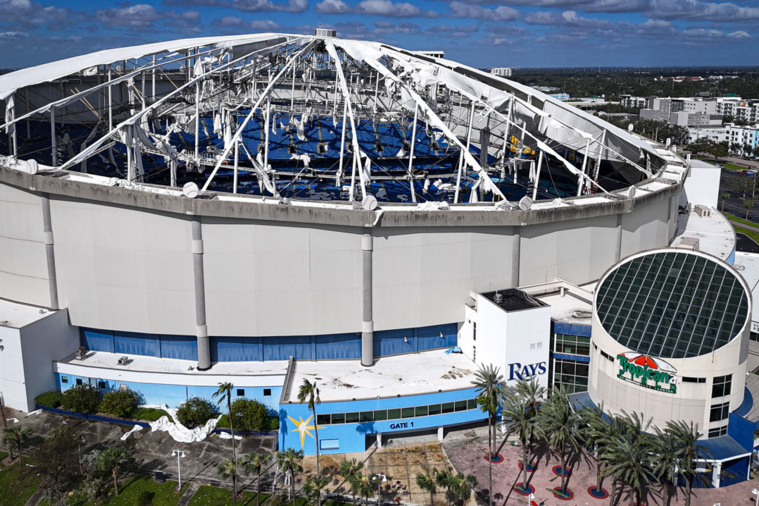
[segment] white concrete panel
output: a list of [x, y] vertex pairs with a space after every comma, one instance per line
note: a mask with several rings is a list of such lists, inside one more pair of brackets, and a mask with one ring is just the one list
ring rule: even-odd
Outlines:
[[616, 216], [604, 216], [575, 222], [553, 223], [523, 228], [520, 255], [520, 285], [528, 285], [551, 281], [557, 277], [579, 285], [599, 278], [616, 260], [615, 254], [617, 242]]
[[50, 301], [47, 266], [44, 239], [41, 199], [33, 194], [5, 185], [0, 185], [0, 260], [0, 298], [22, 301], [36, 305], [49, 306]]
[[195, 314], [190, 222], [187, 218], [140, 210], [65, 200], [51, 199], [52, 224], [55, 236], [55, 248], [60, 304], [69, 308], [72, 325], [148, 333], [195, 334]]
[[203, 226], [207, 321], [210, 336], [278, 336], [357, 332], [361, 330], [362, 286], [362, 263], [361, 236], [347, 229], [297, 226], [277, 223], [260, 223], [204, 219]]
[[464, 321], [464, 303], [470, 291], [485, 291], [491, 288], [508, 288], [510, 283], [513, 242], [510, 226], [503, 229], [418, 229], [376, 230], [374, 241], [374, 311], [375, 329], [379, 330], [422, 326]]
[[[668, 246], [671, 236], [670, 225], [667, 221], [669, 214], [670, 200], [661, 200], [651, 205], [637, 209], [630, 213], [622, 216], [622, 235], [621, 258], [644, 250]], [[669, 218], [676, 222], [676, 213]]]

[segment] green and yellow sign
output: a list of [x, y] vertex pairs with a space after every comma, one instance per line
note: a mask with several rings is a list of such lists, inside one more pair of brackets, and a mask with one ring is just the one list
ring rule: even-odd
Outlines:
[[623, 353], [616, 356], [620, 363], [620, 368], [617, 377], [625, 381], [631, 382], [646, 388], [668, 393], [676, 393], [677, 389], [676, 385], [673, 381], [676, 369], [663, 360], [638, 353]]

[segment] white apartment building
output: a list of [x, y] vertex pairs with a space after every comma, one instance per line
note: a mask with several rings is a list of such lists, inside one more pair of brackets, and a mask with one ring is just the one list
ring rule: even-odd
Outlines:
[[512, 75], [512, 68], [510, 67], [493, 67], [495, 68], [491, 68], [491, 73], [500, 77], [511, 77]]

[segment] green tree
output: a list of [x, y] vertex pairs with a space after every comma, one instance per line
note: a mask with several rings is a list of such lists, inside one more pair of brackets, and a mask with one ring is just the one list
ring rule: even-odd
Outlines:
[[379, 477], [375, 474], [370, 475], [358, 472], [351, 481], [351, 487], [355, 495], [363, 498], [366, 504], [368, 501], [368, 497], [372, 495], [377, 489], [379, 483]]
[[[228, 418], [230, 426], [232, 453], [233, 456], [232, 461], [235, 469], [237, 465], [236, 442], [234, 435], [234, 429], [232, 413], [232, 404], [231, 397], [234, 386], [231, 382], [224, 382], [219, 383], [217, 391], [213, 394], [213, 398], [218, 398], [218, 403], [220, 404], [225, 400], [226, 400], [228, 412]], [[236, 505], [236, 497], [234, 502]]]
[[[603, 472], [605, 476], [610, 476], [617, 482], [629, 486], [632, 492], [631, 497], [631, 506], [634, 498], [636, 504], [640, 504], [645, 490], [656, 477], [654, 472], [655, 446], [653, 438], [644, 432], [650, 425], [650, 420], [644, 422], [638, 414], [629, 415], [625, 413], [620, 422], [623, 428], [621, 437], [605, 441], [600, 459], [605, 465]], [[612, 492], [611, 504], [615, 504], [617, 492], [615, 483]]]
[[581, 433], [583, 444], [594, 452], [596, 457], [597, 477], [597, 482], [595, 490], [600, 493], [604, 476], [602, 472], [603, 466], [600, 456], [603, 452], [607, 442], [615, 440], [622, 436], [623, 428], [620, 423], [622, 419], [612, 417], [607, 420], [603, 412], [603, 405], [599, 406], [592, 406], [586, 406], [579, 412], [580, 420]]
[[699, 459], [706, 459], [711, 458], [711, 454], [707, 448], [697, 443], [702, 435], [691, 421], [689, 425], [684, 420], [667, 422], [664, 432], [664, 436], [672, 441], [671, 447], [675, 448], [674, 461], [675, 466], [683, 477], [686, 485], [685, 490], [685, 506], [690, 506], [692, 493], [693, 481], [701, 475], [696, 471], [696, 461]]
[[746, 209], [746, 212], [745, 219], [748, 220], [748, 215], [749, 211], [754, 205], [754, 204], [753, 200], [749, 199], [743, 199], [743, 204]]
[[21, 458], [23, 454], [24, 447], [26, 447], [32, 436], [32, 431], [29, 427], [18, 425], [17, 425], [4, 429], [3, 434], [3, 443], [8, 449], [12, 460], [14, 458], [14, 454], [17, 454], [19, 466], [21, 463]]
[[553, 389], [552, 394], [542, 405], [538, 415], [538, 421], [541, 426], [541, 432], [549, 446], [559, 453], [562, 471], [560, 482], [561, 491], [565, 494], [570, 471], [567, 468], [568, 456], [579, 452], [581, 447], [578, 436], [577, 427], [580, 418], [572, 408], [568, 391], [561, 387]]
[[460, 472], [451, 475], [451, 490], [456, 499], [464, 504], [471, 497], [473, 489], [477, 486], [477, 479], [472, 475], [465, 475]]
[[260, 498], [261, 490], [260, 486], [261, 482], [261, 473], [266, 468], [268, 463], [271, 458], [271, 454], [261, 454], [249, 453], [244, 455], [242, 459], [241, 465], [243, 472], [247, 475], [255, 474], [257, 478], [257, 498], [256, 505], [260, 506]]
[[352, 489], [353, 488], [353, 484], [356, 478], [361, 472], [363, 468], [363, 463], [355, 459], [351, 459], [350, 461], [342, 461], [340, 465], [339, 472], [340, 476], [342, 476]]
[[198, 397], [194, 397], [189, 399], [181, 405], [177, 411], [177, 417], [180, 423], [188, 427], [203, 425], [216, 414], [215, 408], [208, 400]]
[[93, 414], [98, 410], [100, 403], [100, 392], [96, 387], [87, 383], [74, 386], [64, 392], [62, 396], [61, 403], [63, 409], [77, 413], [86, 414]]
[[476, 401], [481, 411], [487, 413], [488, 417], [488, 453], [489, 475], [489, 500], [492, 505], [492, 491], [493, 487], [492, 474], [492, 460], [497, 457], [494, 449], [496, 436], [495, 434], [498, 408], [502, 405], [506, 390], [504, 379], [500, 372], [499, 368], [491, 364], [481, 364], [478, 370], [475, 374], [475, 379], [472, 383], [476, 390]]
[[138, 409], [139, 401], [139, 394], [133, 390], [128, 388], [126, 389], [112, 390], [107, 392], [104, 396], [99, 408], [100, 412], [112, 415], [118, 418], [126, 419], [131, 418]]
[[33, 471], [41, 477], [40, 488], [44, 492], [44, 497], [54, 504], [62, 503], [64, 498], [79, 478], [78, 440], [69, 430], [56, 430], [32, 451], [32, 458], [36, 464]]
[[303, 459], [303, 451], [290, 448], [282, 452], [278, 453], [277, 458], [278, 467], [283, 474], [290, 476], [290, 492], [293, 505], [296, 506], [295, 483], [297, 474], [303, 471], [301, 463]]
[[131, 467], [132, 461], [124, 447], [118, 447], [112, 446], [100, 453], [97, 464], [98, 470], [111, 475], [113, 482], [116, 496], [120, 495], [118, 485], [119, 480], [126, 471]]
[[232, 403], [231, 410], [231, 415], [234, 422], [234, 426], [241, 430], [254, 431], [267, 430], [269, 416], [267, 407], [258, 401], [242, 398], [238, 398]]
[[536, 379], [529, 381], [519, 381], [506, 397], [503, 412], [504, 416], [511, 421], [507, 431], [507, 437], [516, 434], [519, 438], [523, 454], [523, 483], [527, 484], [527, 469], [532, 463], [532, 450], [535, 440], [540, 434], [541, 429], [537, 421], [539, 409], [545, 395], [546, 389], [538, 384]]
[[226, 460], [217, 465], [217, 474], [223, 481], [232, 480], [232, 492], [233, 504], [236, 504], [237, 497], [238, 493], [237, 492], [236, 483], [238, 476], [238, 472], [237, 468], [235, 464], [232, 460]]
[[[313, 425], [315, 433], [316, 461], [316, 479], [319, 480], [320, 476], [320, 463], [318, 427], [316, 411], [316, 406], [320, 404], [319, 390], [315, 381], [311, 383], [308, 379], [304, 378], [302, 383], [299, 388], [298, 395], [298, 399], [301, 404], [307, 401], [308, 407], [312, 414]], [[321, 506], [321, 497], [317, 497], [317, 505]]]
[[303, 487], [309, 505], [310, 504], [314, 504], [320, 501], [322, 490], [329, 484], [330, 480], [327, 476], [316, 479], [316, 477], [308, 477]]
[[721, 210], [724, 214], [724, 207], [726, 200], [728, 200], [730, 198], [730, 194], [726, 192], [722, 192], [724, 193], [721, 193], [722, 203]]
[[437, 486], [435, 476], [436, 473], [434, 469], [430, 470], [425, 464], [421, 464], [422, 472], [416, 474], [416, 483], [419, 488], [429, 493], [430, 495], [430, 506], [434, 506], [434, 496], [437, 491]]
[[450, 506], [452, 495], [452, 488], [454, 484], [454, 477], [453, 473], [451, 469], [443, 469], [445, 470], [435, 472], [435, 481], [437, 486], [445, 489], [446, 491], [445, 496], [447, 505]]

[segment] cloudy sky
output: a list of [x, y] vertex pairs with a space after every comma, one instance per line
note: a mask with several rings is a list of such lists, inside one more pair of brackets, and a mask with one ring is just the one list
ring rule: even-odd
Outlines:
[[274, 31], [289, 33], [313, 33], [314, 26], [334, 27], [342, 37], [382, 41], [410, 49], [446, 50], [447, 57], [478, 67], [499, 66], [642, 66], [759, 65], [759, 0], [737, 0], [731, 3], [694, 0], [145, 0], [129, 1], [99, 0], [0, 0], [0, 68], [24, 67], [111, 47], [184, 37]]

